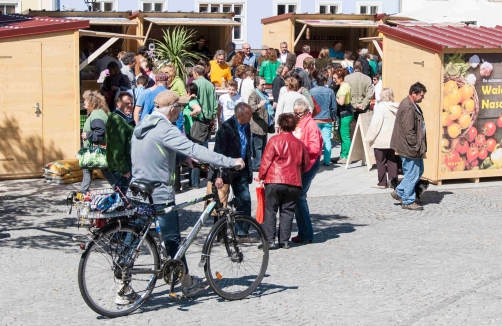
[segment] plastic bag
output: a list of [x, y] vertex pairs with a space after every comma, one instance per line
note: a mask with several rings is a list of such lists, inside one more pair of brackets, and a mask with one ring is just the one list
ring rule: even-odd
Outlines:
[[257, 202], [256, 219], [259, 224], [261, 224], [264, 222], [265, 206], [265, 190], [262, 184], [260, 186], [256, 188]]
[[78, 160], [79, 164], [82, 169], [100, 169], [107, 168], [106, 149], [100, 146], [94, 146], [89, 142], [89, 146], [80, 149], [76, 156]]

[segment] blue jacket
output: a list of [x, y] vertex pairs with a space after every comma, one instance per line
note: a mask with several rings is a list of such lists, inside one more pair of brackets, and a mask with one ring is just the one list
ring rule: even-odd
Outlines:
[[316, 101], [321, 108], [321, 112], [314, 117], [314, 119], [319, 120], [334, 118], [336, 115], [337, 108], [336, 95], [332, 89], [325, 86], [316, 86], [309, 91], [311, 95]]

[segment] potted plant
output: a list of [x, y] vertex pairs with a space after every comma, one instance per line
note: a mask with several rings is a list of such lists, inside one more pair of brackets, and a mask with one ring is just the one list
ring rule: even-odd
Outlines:
[[194, 44], [193, 40], [196, 35], [194, 29], [188, 29], [178, 26], [171, 30], [164, 30], [163, 32], [164, 36], [162, 41], [155, 40], [155, 55], [159, 63], [158, 67], [160, 68], [168, 63], [175, 67], [177, 75], [185, 81], [187, 76], [186, 66], [193, 66], [201, 59], [201, 55], [198, 53], [190, 52], [190, 49]]

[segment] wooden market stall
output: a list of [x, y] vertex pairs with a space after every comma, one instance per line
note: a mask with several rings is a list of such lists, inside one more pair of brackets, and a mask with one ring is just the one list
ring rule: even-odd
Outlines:
[[[367, 45], [359, 38], [377, 37], [379, 25], [385, 23], [388, 16], [384, 14], [372, 15], [346, 14], [302, 14], [289, 13], [268, 18], [262, 19], [263, 29], [263, 43], [271, 47], [278, 48], [280, 43], [284, 41], [288, 43], [289, 50], [300, 54], [302, 46], [309, 45], [311, 49], [311, 53], [315, 58], [323, 47], [333, 48], [334, 42], [339, 41], [343, 44], [342, 51], [350, 51], [355, 52], [359, 46]], [[371, 53], [377, 53], [373, 43], [367, 43], [368, 48]], [[307, 37], [307, 29], [309, 33]]]
[[383, 87], [390, 87], [394, 92], [397, 102], [407, 96], [411, 85], [418, 81], [425, 85], [428, 91], [421, 105], [426, 123], [428, 149], [423, 177], [439, 184], [444, 180], [453, 179], [472, 179], [476, 181], [483, 177], [502, 176], [502, 27], [498, 26], [494, 28], [458, 26], [380, 26], [379, 30], [383, 35], [384, 48], [383, 75]]
[[80, 147], [79, 136], [79, 75], [78, 71], [79, 57], [79, 29], [89, 28], [89, 22], [45, 17], [32, 17], [21, 15], [0, 15], [0, 70], [2, 74], [0, 85], [2, 92], [0, 99], [0, 131], [2, 139], [0, 143], [0, 179], [41, 176], [43, 164], [52, 160], [73, 157]]

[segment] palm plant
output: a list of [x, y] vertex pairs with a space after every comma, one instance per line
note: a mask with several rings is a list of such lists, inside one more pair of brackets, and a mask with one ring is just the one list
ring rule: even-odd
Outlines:
[[189, 66], [193, 66], [201, 59], [201, 55], [198, 53], [190, 52], [189, 49], [193, 46], [194, 42], [192, 40], [196, 35], [194, 29], [188, 29], [178, 26], [171, 30], [163, 30], [164, 35], [162, 41], [157, 40], [155, 41], [156, 45], [155, 54], [161, 63], [162, 61], [160, 68], [168, 63], [175, 67], [177, 75], [185, 81], [187, 76], [186, 67]]

